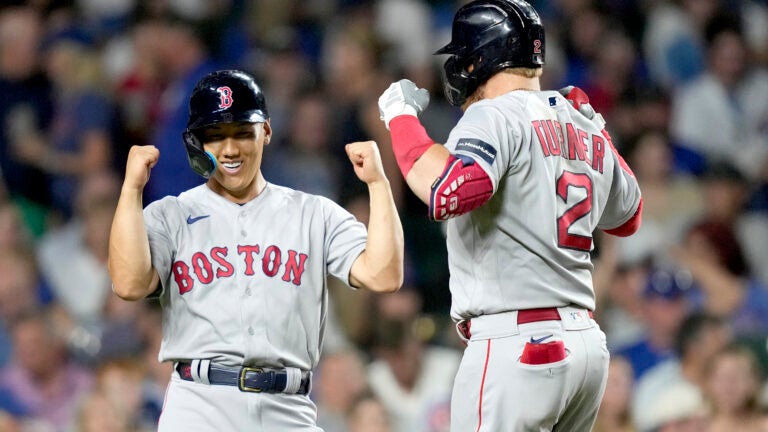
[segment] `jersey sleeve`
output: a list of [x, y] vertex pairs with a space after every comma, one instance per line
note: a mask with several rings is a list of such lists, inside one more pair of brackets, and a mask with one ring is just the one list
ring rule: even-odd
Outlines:
[[175, 220], [168, 215], [171, 210], [173, 197], [169, 197], [153, 202], [144, 209], [144, 220], [149, 242], [152, 265], [155, 269], [160, 277], [160, 285], [157, 290], [149, 297], [158, 297], [163, 294], [165, 287], [166, 277], [170, 272], [175, 251], [170, 228], [168, 225], [168, 220]]
[[325, 198], [320, 198], [324, 208], [326, 233], [325, 238], [326, 264], [327, 272], [350, 286], [349, 276], [352, 265], [365, 248], [367, 239], [367, 228], [345, 209], [332, 201]]
[[613, 159], [613, 179], [609, 195], [605, 209], [598, 224], [598, 228], [604, 230], [611, 230], [620, 227], [633, 218], [640, 209], [641, 201], [641, 192], [635, 176], [613, 147], [608, 153]]
[[514, 154], [520, 146], [509, 142], [510, 137], [518, 136], [519, 132], [508, 124], [508, 120], [499, 109], [489, 104], [479, 102], [470, 106], [451, 133], [446, 144], [446, 148], [457, 157], [468, 157], [475, 161], [488, 175], [493, 186], [493, 193], [497, 190], [500, 180], [506, 173]]

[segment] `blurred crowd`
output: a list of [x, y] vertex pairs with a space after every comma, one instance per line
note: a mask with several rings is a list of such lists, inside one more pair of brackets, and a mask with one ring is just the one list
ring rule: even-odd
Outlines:
[[[155, 428], [172, 365], [157, 362], [162, 317], [156, 301], [124, 302], [112, 295], [106, 264], [108, 234], [129, 146], [155, 144], [162, 153], [145, 192], [145, 203], [203, 182], [188, 166], [180, 135], [187, 121], [187, 99], [196, 80], [216, 68], [241, 68], [256, 75], [264, 88], [274, 133], [262, 163], [266, 180], [333, 199], [367, 222], [367, 192], [352, 171], [342, 145], [371, 138], [379, 143], [405, 229], [407, 270], [404, 289], [390, 296], [356, 292], [333, 281], [323, 358], [314, 375], [312, 397], [318, 405], [318, 423], [328, 432], [447, 432], [453, 376], [463, 349], [450, 321], [447, 262], [441, 225], [428, 222], [425, 208], [403, 185], [375, 101], [391, 81], [406, 77], [431, 91], [432, 101], [422, 120], [433, 139], [441, 143], [462, 113], [445, 102], [441, 88], [441, 60], [431, 53], [449, 39], [452, 15], [463, 2], [452, 0], [6, 0], [0, 8], [0, 431], [149, 431]], [[643, 228], [625, 240], [597, 234], [594, 249], [597, 320], [606, 333], [612, 359], [608, 386], [595, 431], [768, 431], [768, 105], [768, 3], [764, 0], [534, 0], [547, 29], [544, 87], [554, 89], [570, 84], [583, 88], [606, 119], [615, 144], [633, 168], [644, 194]]]

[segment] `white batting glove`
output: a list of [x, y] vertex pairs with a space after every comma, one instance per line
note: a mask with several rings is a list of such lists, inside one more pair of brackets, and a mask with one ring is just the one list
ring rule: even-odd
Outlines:
[[409, 115], [416, 116], [425, 110], [429, 103], [429, 94], [428, 90], [417, 87], [412, 81], [405, 79], [401, 79], [400, 81], [393, 83], [383, 92], [378, 101], [380, 114], [380, 118], [385, 124], [388, 130], [390, 121], [394, 118], [400, 115]]

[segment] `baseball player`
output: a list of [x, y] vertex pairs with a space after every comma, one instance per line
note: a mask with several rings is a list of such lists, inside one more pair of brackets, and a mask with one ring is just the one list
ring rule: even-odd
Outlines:
[[318, 362], [327, 310], [326, 275], [333, 275], [351, 286], [389, 293], [400, 288], [403, 276], [403, 232], [375, 142], [348, 143], [346, 151], [358, 178], [367, 184], [370, 196], [370, 232], [348, 212], [330, 200], [268, 183], [261, 173], [262, 155], [272, 133], [264, 97], [253, 77], [241, 71], [224, 70], [211, 73], [198, 82], [189, 102], [190, 116], [183, 138], [192, 168], [208, 180], [204, 185], [153, 202], [142, 210], [142, 190], [160, 155], [154, 146], [135, 146], [130, 149], [124, 181], [110, 236], [109, 268], [115, 294], [129, 301], [157, 295], [163, 309], [163, 338], [158, 359], [175, 363], [159, 425], [159, 431], [318, 431], [315, 406], [309, 397], [312, 370]]
[[464, 5], [454, 17], [451, 42], [436, 53], [451, 55], [444, 64], [446, 97], [465, 111], [444, 146], [433, 143], [416, 117], [429, 103], [427, 91], [404, 79], [391, 85], [378, 100], [382, 118], [390, 131], [396, 160], [410, 188], [429, 208], [430, 219], [446, 222], [452, 301], [451, 313], [468, 342], [454, 385], [451, 408], [451, 431], [590, 431], [606, 384], [609, 357], [604, 334], [591, 317], [595, 306], [590, 257], [593, 230], [600, 229], [622, 237], [637, 231], [641, 218], [641, 194], [633, 174], [612, 145], [600, 116], [593, 112], [583, 91], [573, 88], [556, 91], [541, 91], [539, 79], [545, 59], [544, 30], [537, 12], [523, 0], [477, 0]]

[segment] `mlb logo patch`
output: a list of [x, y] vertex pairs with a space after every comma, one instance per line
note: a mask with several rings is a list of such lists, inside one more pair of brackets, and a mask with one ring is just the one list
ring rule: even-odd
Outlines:
[[548, 98], [550, 107], [556, 106], [558, 103], [558, 101], [556, 97], [550, 97]]

